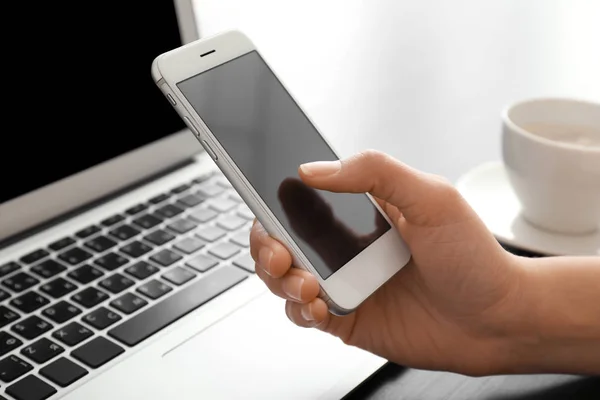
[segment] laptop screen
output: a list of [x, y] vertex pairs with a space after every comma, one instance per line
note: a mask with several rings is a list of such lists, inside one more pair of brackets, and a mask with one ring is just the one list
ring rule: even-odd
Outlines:
[[[34, 42], [23, 41], [18, 44], [29, 51], [19, 51], [19, 57], [10, 57], [10, 61], [17, 63], [15, 81], [20, 82], [16, 113], [2, 117], [15, 120], [7, 126], [25, 126], [24, 130], [15, 131], [10, 137], [4, 136], [10, 147], [11, 171], [18, 171], [12, 180], [3, 180], [0, 192], [0, 204], [169, 135], [183, 129], [184, 125], [153, 82], [150, 73], [151, 61], [161, 53], [179, 46], [181, 42], [173, 0], [158, 0], [151, 3], [123, 1], [105, 1], [90, 3], [84, 9], [72, 2], [66, 2], [65, 10], [58, 10], [59, 3], [52, 2], [52, 12], [29, 26]], [[33, 45], [40, 42], [39, 51], [31, 51]], [[31, 65], [40, 67], [35, 74], [31, 72]]]

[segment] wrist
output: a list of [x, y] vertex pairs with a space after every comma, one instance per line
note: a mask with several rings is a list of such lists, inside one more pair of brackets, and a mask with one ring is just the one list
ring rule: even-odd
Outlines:
[[529, 284], [524, 263], [522, 259], [507, 252], [497, 259], [501, 265], [497, 269], [503, 272], [495, 277], [497, 287], [495, 291], [497, 299], [493, 306], [487, 308], [483, 314], [478, 315], [476, 323], [471, 331], [471, 339], [475, 339], [468, 345], [474, 350], [474, 368], [469, 370], [467, 374], [477, 376], [493, 375], [510, 373], [513, 369], [516, 362], [515, 357], [515, 351], [519, 348], [520, 338], [528, 336], [521, 321], [527, 318], [524, 314], [527, 310], [523, 307], [524, 295], [528, 290], [524, 287]]
[[520, 358], [524, 357], [522, 349], [527, 349], [527, 344], [535, 340], [530, 333], [534, 331], [530, 325], [530, 311], [527, 307], [527, 297], [531, 295], [532, 278], [527, 267], [527, 259], [506, 252], [504, 261], [507, 278], [504, 284], [504, 294], [499, 302], [487, 312], [484, 321], [485, 332], [487, 332], [487, 341], [491, 349], [489, 354], [494, 354], [494, 359], [489, 363], [490, 369], [486, 374], [507, 374], [514, 373], [520, 363]]
[[496, 321], [495, 329], [504, 350], [499, 365], [502, 373], [600, 373], [600, 306], [597, 302], [600, 291], [600, 265], [599, 258], [561, 258], [557, 257], [533, 259], [513, 256], [511, 262], [516, 274], [514, 287], [507, 298]]

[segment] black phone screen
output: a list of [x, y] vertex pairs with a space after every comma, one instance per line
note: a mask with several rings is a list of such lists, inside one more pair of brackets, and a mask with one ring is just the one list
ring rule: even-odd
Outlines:
[[300, 164], [313, 161], [330, 161], [338, 159], [332, 150], [256, 51], [252, 51], [228, 62], [178, 83], [178, 87], [240, 170], [324, 280], [338, 270], [391, 228], [387, 222], [365, 194], [335, 193], [312, 189], [300, 180], [298, 170]]

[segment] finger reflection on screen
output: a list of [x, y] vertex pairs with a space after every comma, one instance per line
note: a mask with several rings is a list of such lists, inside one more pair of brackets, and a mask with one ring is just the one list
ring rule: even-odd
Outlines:
[[283, 209], [295, 234], [309, 245], [328, 267], [334, 270], [347, 263], [358, 254], [389, 229], [389, 225], [383, 216], [375, 209], [376, 218], [375, 231], [367, 235], [358, 235], [343, 222], [336, 217], [330, 203], [316, 190], [308, 186], [298, 178], [288, 178], [280, 185], [278, 195]]

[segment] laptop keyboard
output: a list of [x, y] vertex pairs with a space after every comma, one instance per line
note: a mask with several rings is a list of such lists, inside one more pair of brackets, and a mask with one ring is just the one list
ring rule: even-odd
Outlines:
[[0, 266], [0, 380], [5, 393], [18, 400], [43, 400], [84, 377], [91, 371], [122, 355], [127, 349], [137, 345], [177, 320], [233, 287], [254, 273], [254, 262], [249, 254], [249, 230], [254, 216], [220, 173], [215, 172], [178, 186], [36, 250]]

